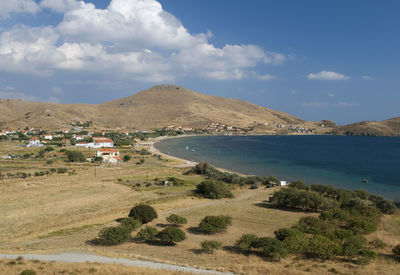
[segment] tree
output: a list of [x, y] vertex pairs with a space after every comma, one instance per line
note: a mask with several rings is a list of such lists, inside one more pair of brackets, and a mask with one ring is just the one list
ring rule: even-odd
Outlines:
[[400, 244], [396, 245], [392, 250], [393, 254], [397, 255], [395, 256], [400, 256]]
[[258, 239], [254, 245], [255, 248], [260, 249], [262, 254], [267, 257], [275, 260], [279, 260], [288, 256], [288, 252], [286, 248], [282, 242], [274, 238], [268, 237], [260, 237], [262, 238], [258, 238]]
[[276, 231], [274, 233], [277, 239], [283, 242], [284, 245], [290, 253], [300, 253], [304, 252], [307, 246], [308, 246], [309, 240], [305, 235], [304, 233], [296, 229], [283, 228]]
[[121, 226], [126, 227], [130, 232], [135, 230], [141, 226], [143, 224], [140, 221], [134, 218], [124, 218], [121, 222]]
[[309, 190], [309, 186], [304, 183], [304, 181], [303, 181], [297, 180], [299, 181], [294, 181], [290, 182], [288, 186], [294, 188], [296, 188], [302, 190]]
[[82, 162], [86, 161], [86, 159], [82, 152], [78, 151], [67, 151], [67, 158], [69, 162]]
[[103, 245], [115, 245], [123, 242], [127, 240], [131, 237], [130, 232], [126, 227], [120, 226], [116, 226], [118, 227], [109, 227], [104, 229], [99, 233], [98, 242]]
[[142, 229], [138, 232], [136, 237], [140, 240], [147, 241], [145, 242], [153, 241], [157, 239], [158, 230], [154, 227], [146, 226], [146, 227]]
[[144, 224], [149, 222], [159, 217], [158, 216], [158, 215], [154, 208], [148, 205], [143, 204], [139, 204], [131, 209], [129, 215], [129, 216], [138, 220]]
[[202, 195], [207, 198], [214, 199], [229, 198], [233, 198], [233, 195], [230, 189], [229, 185], [223, 182], [219, 182], [211, 180], [206, 180], [197, 185], [196, 190], [197, 193]]
[[124, 155], [123, 157], [123, 161], [126, 162], [130, 161], [131, 160], [131, 156], [129, 155]]
[[168, 227], [164, 229], [157, 234], [157, 238], [162, 242], [166, 243], [167, 244], [175, 244], [176, 242], [180, 242], [186, 239], [186, 235], [185, 234], [181, 229], [174, 227]]
[[207, 234], [212, 234], [222, 232], [226, 230], [229, 225], [232, 225], [232, 220], [230, 216], [220, 215], [218, 216], [207, 216], [203, 218], [199, 225], [199, 229], [203, 232]]
[[168, 216], [166, 220], [170, 223], [176, 226], [182, 225], [187, 223], [187, 219], [186, 218], [175, 214], [170, 214], [172, 215]]
[[201, 243], [201, 247], [204, 252], [211, 254], [215, 251], [213, 250], [217, 250], [221, 248], [222, 244], [221, 242], [214, 240], [206, 240], [202, 242]]
[[239, 251], [247, 253], [251, 251], [258, 239], [258, 237], [254, 234], [243, 234], [240, 239], [236, 241], [235, 246]]

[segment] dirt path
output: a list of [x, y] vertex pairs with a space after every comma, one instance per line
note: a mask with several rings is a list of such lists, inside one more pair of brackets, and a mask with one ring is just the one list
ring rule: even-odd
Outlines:
[[15, 259], [18, 257], [22, 257], [27, 260], [52, 261], [68, 263], [82, 263], [89, 262], [111, 264], [122, 264], [122, 265], [163, 270], [186, 272], [194, 274], [211, 274], [224, 275], [233, 274], [235, 273], [213, 271], [211, 270], [201, 269], [176, 265], [160, 263], [149, 261], [138, 260], [134, 260], [123, 258], [113, 258], [91, 254], [69, 253], [62, 253], [55, 255], [24, 254], [0, 254], [0, 259]]

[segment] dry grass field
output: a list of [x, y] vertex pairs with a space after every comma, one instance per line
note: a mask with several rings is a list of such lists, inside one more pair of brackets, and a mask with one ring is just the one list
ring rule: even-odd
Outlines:
[[[293, 225], [300, 217], [314, 214], [295, 211], [287, 211], [269, 208], [265, 202], [274, 190], [264, 189], [250, 190], [246, 188], [234, 190], [235, 199], [210, 200], [193, 197], [190, 192], [203, 179], [199, 176], [182, 174], [188, 168], [179, 168], [183, 162], [176, 160], [146, 156], [144, 164], [138, 165], [135, 157], [128, 163], [111, 166], [87, 163], [77, 164], [68, 164], [63, 159], [63, 154], [57, 151], [46, 153], [46, 159], [26, 159], [0, 160], [0, 170], [2, 174], [21, 172], [35, 173], [35, 171], [66, 167], [69, 171], [63, 174], [55, 173], [42, 176], [32, 176], [25, 179], [0, 179], [0, 253], [25, 253], [48, 254], [66, 251], [93, 252], [99, 255], [137, 259], [146, 259], [155, 261], [223, 271], [233, 271], [240, 274], [329, 274], [337, 273], [348, 274], [399, 274], [400, 266], [399, 262], [390, 256], [390, 249], [400, 241], [400, 215], [384, 217], [379, 230], [367, 238], [372, 239], [377, 237], [388, 243], [388, 247], [380, 251], [377, 261], [367, 266], [362, 266], [347, 262], [319, 262], [293, 257], [285, 259], [280, 262], [270, 262], [253, 255], [248, 256], [235, 253], [232, 248], [236, 240], [244, 233], [254, 233], [260, 236], [272, 236], [276, 229]], [[115, 220], [127, 216], [130, 208], [140, 202], [150, 202], [156, 209], [160, 217], [150, 224], [161, 229], [166, 225], [166, 217], [173, 213], [186, 217], [189, 222], [183, 228], [188, 238], [174, 247], [145, 244], [132, 240], [117, 246], [105, 247], [91, 245], [89, 241], [96, 237], [101, 229], [107, 226], [119, 224]], [[8, 261], [0, 261], [0, 274], [17, 274], [24, 269], [32, 268], [43, 274], [88, 274], [91, 267], [94, 274], [160, 274], [156, 271], [109, 265], [47, 263], [27, 261], [20, 265], [8, 264]], [[226, 232], [210, 236], [201, 234], [196, 231], [199, 222], [205, 215], [231, 215], [234, 223]], [[186, 185], [177, 187], [151, 186], [131, 187], [155, 178], [164, 179], [173, 176], [186, 180]], [[37, 154], [38, 149], [20, 148], [17, 143], [2, 143], [0, 145], [0, 155], [33, 153]], [[223, 242], [223, 249], [211, 254], [201, 253], [200, 242], [213, 239]], [[83, 152], [87, 156], [92, 156], [94, 152], [84, 148]], [[144, 156], [136, 156], [129, 150], [121, 151], [122, 155], [127, 153], [138, 158]], [[48, 158], [55, 160], [51, 164], [45, 163]]]

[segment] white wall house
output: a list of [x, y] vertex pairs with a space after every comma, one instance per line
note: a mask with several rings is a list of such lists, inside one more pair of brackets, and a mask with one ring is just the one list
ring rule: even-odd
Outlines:
[[46, 136], [45, 134], [43, 138], [46, 140], [53, 140], [53, 136], [50, 134], [46, 134]]
[[43, 147], [43, 146], [40, 141], [38, 137], [32, 137], [29, 141], [28, 145], [26, 146], [29, 147]]
[[103, 162], [109, 164], [115, 164], [121, 161], [121, 159], [119, 155], [119, 151], [114, 149], [108, 148], [102, 148], [96, 152], [96, 157], [101, 157], [103, 158]]

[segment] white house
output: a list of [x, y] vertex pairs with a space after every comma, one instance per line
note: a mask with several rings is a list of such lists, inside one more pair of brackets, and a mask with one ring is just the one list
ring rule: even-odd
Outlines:
[[77, 141], [84, 140], [85, 138], [85, 136], [81, 135], [73, 135], [73, 138]]
[[32, 137], [29, 141], [28, 145], [26, 146], [29, 147], [43, 147], [43, 146], [40, 141], [38, 137]]
[[121, 159], [119, 155], [119, 151], [114, 149], [108, 148], [102, 148], [96, 152], [96, 157], [102, 157], [104, 163], [113, 164], [115, 164], [121, 161]]
[[109, 148], [114, 146], [114, 144], [112, 140], [108, 138], [104, 137], [93, 137], [94, 148]]
[[45, 134], [43, 138], [46, 140], [52, 140], [53, 138], [54, 137], [50, 134]]
[[287, 182], [285, 181], [280, 181], [280, 185], [282, 186], [286, 186], [287, 184]]

